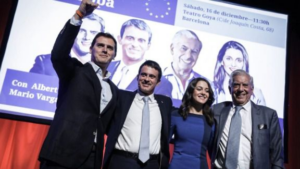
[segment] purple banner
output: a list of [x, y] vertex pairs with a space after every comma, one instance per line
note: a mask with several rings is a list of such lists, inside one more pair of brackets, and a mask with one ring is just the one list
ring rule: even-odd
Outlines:
[[53, 76], [48, 76], [32, 73], [25, 72], [9, 69], [7, 70], [5, 78], [0, 96], [0, 103], [8, 105], [21, 107], [41, 110], [54, 112], [56, 107], [58, 88], [58, 78]]
[[[95, 2], [99, 4], [99, 10], [106, 11], [138, 18], [145, 19], [153, 21], [167, 24], [172, 25], [174, 25], [175, 19], [175, 15], [177, 3], [177, 0], [93, 0], [93, 2]], [[78, 0], [56, 0], [63, 2], [78, 5], [82, 2]]]

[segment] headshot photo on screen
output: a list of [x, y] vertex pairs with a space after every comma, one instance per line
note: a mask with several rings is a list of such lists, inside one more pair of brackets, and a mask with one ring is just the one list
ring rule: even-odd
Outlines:
[[[168, 96], [173, 100], [173, 106], [179, 108], [183, 95], [192, 79], [200, 77], [208, 80], [214, 92], [215, 101], [213, 104], [232, 100], [228, 87], [228, 76], [234, 69], [242, 69], [250, 73], [255, 78], [253, 94], [250, 99], [256, 104], [265, 105], [278, 111], [280, 119], [284, 118], [286, 63], [286, 32], [287, 16], [272, 12], [210, 1], [198, 0], [191, 0], [189, 5], [200, 6], [207, 9], [213, 9], [250, 18], [264, 18], [271, 24], [266, 26], [264, 30], [271, 25], [277, 31], [269, 32], [219, 21], [201, 17], [201, 23], [195, 22], [196, 16], [190, 16], [183, 11], [187, 9], [186, 2], [181, 0], [166, 4], [162, 1], [149, 1], [152, 7], [159, 7], [158, 11], [144, 10], [145, 4], [140, 1], [134, 4], [135, 10], [128, 10], [133, 5], [124, 0], [113, 3], [101, 1], [98, 8], [91, 15], [84, 18], [79, 32], [72, 43], [71, 48], [68, 52], [70, 58], [75, 58], [82, 63], [89, 62], [91, 58], [90, 49], [90, 41], [97, 32], [108, 32], [117, 40], [118, 54], [109, 65], [107, 70], [111, 73], [110, 79], [119, 89], [133, 91], [138, 90], [137, 76], [138, 69], [146, 60], [152, 60], [158, 63], [162, 69], [162, 76], [153, 93]], [[0, 74], [0, 109], [7, 114], [19, 114], [23, 116], [52, 120], [55, 114], [58, 86], [58, 78], [51, 62], [51, 53], [57, 34], [61, 30], [61, 26], [70, 17], [68, 13], [74, 12], [74, 7], [82, 1], [58, 0], [47, 0], [41, 1], [35, 0], [18, 0], [20, 6], [16, 11], [3, 58]], [[229, 16], [221, 16], [238, 23], [240, 19]], [[170, 8], [167, 15], [158, 15], [165, 10], [166, 5]], [[27, 1], [37, 5], [33, 8], [29, 8], [25, 5]], [[215, 18], [221, 14], [210, 13]], [[24, 18], [28, 18], [28, 23], [24, 24]], [[25, 86], [26, 87], [18, 87], [17, 82]], [[44, 89], [50, 88], [55, 90], [48, 91]], [[208, 12], [199, 11], [202, 15]], [[143, 12], [137, 11], [143, 8]], [[18, 45], [18, 51], [14, 48]]]
[[200, 52], [202, 48], [202, 43], [196, 34], [196, 33], [190, 30], [179, 30], [174, 36], [170, 48], [171, 53], [172, 57], [172, 61], [169, 66], [166, 67], [163, 72], [164, 77], [172, 84], [172, 96], [174, 106], [178, 107], [187, 87], [191, 80], [195, 78], [199, 78], [199, 77], [207, 79], [207, 78], [203, 76], [199, 73], [193, 70], [193, 66], [194, 67], [198, 59]]
[[[89, 15], [82, 19], [82, 24], [80, 28], [79, 32], [75, 40], [72, 48], [70, 54], [70, 56], [79, 60], [83, 64], [90, 61], [91, 60], [90, 47], [93, 39], [97, 33], [101, 32], [105, 32], [105, 23], [102, 17], [101, 17], [96, 14], [93, 13]], [[30, 70], [31, 73], [35, 73], [52, 76], [57, 76], [55, 71], [51, 62], [51, 54], [41, 54], [43, 55], [39, 55], [35, 58], [35, 62], [33, 66]]]
[[[145, 21], [137, 19], [130, 19], [122, 24], [120, 31], [120, 35], [117, 37], [119, 45], [121, 45], [121, 54], [122, 56], [120, 60], [114, 61], [109, 64], [108, 70], [111, 74], [110, 79], [117, 85], [119, 89], [134, 91], [138, 89], [137, 80], [137, 73], [141, 64], [145, 62], [145, 54], [149, 49], [151, 45], [152, 33], [150, 28]], [[171, 85], [166, 79], [162, 78], [160, 83], [155, 89], [154, 94], [162, 94], [167, 96], [171, 96]]]
[[[245, 47], [240, 43], [235, 41], [228, 41], [223, 45], [218, 54], [214, 72], [214, 83], [216, 98], [216, 103], [218, 103], [226, 101], [230, 101], [232, 100], [228, 86], [229, 84], [230, 75], [234, 70], [241, 69], [249, 73], [249, 56], [247, 52]], [[258, 87], [254, 86], [253, 94], [251, 95], [251, 99], [255, 104], [262, 105], [266, 105], [266, 103], [262, 92]]]

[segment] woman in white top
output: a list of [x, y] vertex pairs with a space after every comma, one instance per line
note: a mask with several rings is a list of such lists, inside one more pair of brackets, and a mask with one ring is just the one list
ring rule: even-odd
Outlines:
[[[249, 59], [248, 54], [244, 46], [241, 44], [235, 41], [227, 41], [222, 47], [219, 52], [216, 63], [214, 73], [214, 82], [216, 97], [215, 95], [216, 100], [216, 104], [225, 101], [231, 101], [231, 95], [228, 88], [229, 78], [229, 77], [232, 72], [233, 71], [237, 69], [242, 69], [246, 71], [247, 72], [249, 72]], [[253, 95], [251, 96], [251, 100], [256, 104], [262, 105], [266, 105], [266, 103], [263, 95], [261, 90], [259, 88], [255, 87], [254, 88]]]

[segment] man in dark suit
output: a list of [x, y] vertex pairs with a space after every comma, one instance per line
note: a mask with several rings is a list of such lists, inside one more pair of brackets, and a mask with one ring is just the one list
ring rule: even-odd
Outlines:
[[215, 139], [212, 159], [211, 159], [213, 168], [240, 169], [279, 169], [283, 168], [282, 149], [282, 136], [276, 111], [264, 106], [257, 105], [250, 100], [254, 88], [253, 79], [245, 70], [236, 70], [231, 73], [229, 84], [229, 89], [231, 93], [233, 102], [225, 102], [214, 105], [213, 108], [215, 119], [217, 123]]
[[[149, 49], [151, 45], [152, 33], [150, 28], [147, 23], [142, 20], [136, 19], [131, 19], [123, 23], [120, 30], [120, 34], [118, 37], [118, 41], [122, 48], [122, 59], [120, 60], [111, 62], [107, 70], [112, 73], [110, 78], [118, 87], [120, 89], [131, 91], [137, 90], [138, 88], [136, 81], [136, 73], [141, 65], [145, 60], [145, 54]], [[170, 97], [172, 89], [172, 84], [163, 77], [162, 78], [159, 85], [155, 88], [154, 94], [160, 94], [165, 95]]]
[[69, 54], [75, 39], [80, 29], [80, 25], [83, 18], [93, 12], [98, 5], [88, 0], [83, 0], [79, 8], [74, 15], [66, 24], [58, 36], [51, 54], [51, 59], [59, 79], [59, 86], [57, 108], [47, 136], [42, 147], [39, 158], [42, 169], [83, 169], [92, 168], [99, 169], [102, 164], [102, 159], [104, 139], [104, 134], [112, 116], [116, 106], [117, 96], [117, 88], [109, 79], [109, 73], [106, 69], [111, 60], [115, 58], [117, 47], [116, 41], [111, 34], [103, 33], [98, 33], [92, 42], [90, 49], [92, 58], [91, 62], [83, 64], [76, 59], [69, 56]]
[[[162, 95], [153, 94], [154, 89], [159, 82], [162, 75], [160, 66], [155, 61], [148, 60], [141, 65], [137, 76], [138, 90], [134, 92], [120, 90], [120, 97], [114, 118], [112, 122], [111, 128], [109, 131], [104, 160], [104, 168], [115, 169], [159, 169], [157, 168], [167, 169], [169, 160], [169, 148], [168, 137], [170, 125], [170, 115], [172, 107], [172, 103], [170, 98]], [[148, 119], [150, 123], [150, 134], [148, 134], [149, 139], [146, 141], [142, 141], [143, 126], [144, 122], [142, 119], [145, 116], [142, 110], [146, 103], [142, 100], [147, 97], [149, 100], [149, 106], [150, 116]], [[149, 156], [145, 161], [140, 159], [142, 142], [146, 142], [149, 141], [147, 150], [150, 151], [146, 154]]]
[[[73, 45], [73, 46], [70, 52], [70, 56], [77, 59], [84, 64], [89, 61], [91, 60], [91, 55], [89, 51], [89, 47], [90, 47], [92, 41], [97, 33], [101, 32], [105, 32], [105, 24], [103, 18], [93, 13], [89, 14], [91, 15], [88, 15], [82, 19], [82, 23], [80, 27], [79, 33], [78, 33]], [[35, 62], [33, 66], [30, 70], [29, 72], [52, 76], [57, 76], [57, 75], [53, 67], [51, 60], [51, 54], [41, 54], [36, 57]]]

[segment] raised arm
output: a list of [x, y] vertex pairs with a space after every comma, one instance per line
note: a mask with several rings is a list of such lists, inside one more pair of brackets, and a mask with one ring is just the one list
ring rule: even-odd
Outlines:
[[72, 19], [67, 21], [67, 22], [59, 34], [55, 42], [51, 55], [51, 60], [53, 64], [53, 66], [60, 80], [66, 80], [72, 77], [72, 74], [77, 66], [82, 66], [82, 64], [78, 61], [76, 59], [72, 59], [69, 54], [72, 48], [74, 42], [79, 31], [81, 23], [83, 18], [93, 12], [95, 8], [97, 8], [98, 4], [94, 3], [90, 0], [83, 0], [80, 5], [78, 9], [73, 16]]

